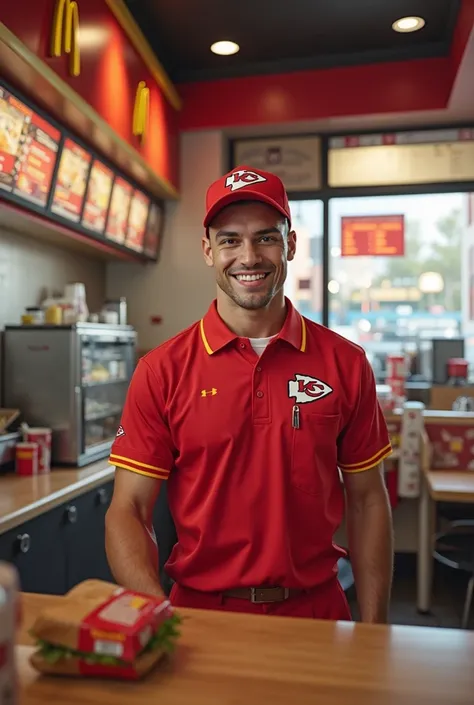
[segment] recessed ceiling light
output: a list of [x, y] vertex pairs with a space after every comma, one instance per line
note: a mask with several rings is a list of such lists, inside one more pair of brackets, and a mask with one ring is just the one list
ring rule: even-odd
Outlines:
[[408, 33], [420, 30], [425, 24], [425, 20], [423, 18], [416, 16], [408, 16], [399, 19], [392, 24], [392, 29], [397, 32], [402, 33]]
[[210, 48], [213, 53], [220, 55], [231, 55], [237, 53], [240, 49], [239, 45], [236, 42], [224, 40], [213, 43]]

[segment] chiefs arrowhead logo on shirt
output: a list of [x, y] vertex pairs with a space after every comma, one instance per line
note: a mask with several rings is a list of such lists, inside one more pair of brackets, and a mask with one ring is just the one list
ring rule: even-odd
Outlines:
[[125, 435], [125, 432], [122, 425], [120, 425], [118, 429], [116, 434], [116, 438], [118, 438]]
[[248, 170], [239, 170], [232, 173], [226, 180], [226, 187], [230, 188], [233, 191], [249, 186], [255, 185], [257, 183], [264, 182], [268, 180], [259, 174]]
[[288, 382], [288, 394], [290, 398], [294, 398], [296, 403], [302, 404], [316, 401], [332, 393], [333, 389], [326, 383], [316, 378], [307, 375], [295, 374], [295, 379]]

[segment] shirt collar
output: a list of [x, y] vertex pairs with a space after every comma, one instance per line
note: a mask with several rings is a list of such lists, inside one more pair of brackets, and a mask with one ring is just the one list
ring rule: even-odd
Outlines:
[[[217, 304], [215, 299], [202, 320], [200, 322], [200, 334], [202, 342], [207, 353], [211, 355], [238, 338], [225, 324], [217, 312]], [[299, 314], [292, 304], [289, 299], [285, 297], [287, 309], [287, 315], [283, 327], [278, 336], [278, 339], [283, 339], [289, 343], [298, 350], [302, 352], [306, 352], [307, 340], [307, 332], [304, 318]]]

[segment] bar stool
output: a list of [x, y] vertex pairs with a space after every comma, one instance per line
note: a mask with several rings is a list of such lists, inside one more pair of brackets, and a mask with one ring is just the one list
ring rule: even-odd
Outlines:
[[461, 623], [462, 629], [467, 629], [472, 602], [474, 594], [474, 520], [460, 520], [452, 522], [447, 530], [435, 535], [435, 548], [433, 554], [435, 560], [444, 565], [453, 569], [467, 572], [470, 576], [466, 592]]

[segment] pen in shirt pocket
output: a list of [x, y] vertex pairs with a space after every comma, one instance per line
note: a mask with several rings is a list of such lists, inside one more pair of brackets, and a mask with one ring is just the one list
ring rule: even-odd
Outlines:
[[295, 430], [300, 428], [300, 411], [298, 406], [294, 405], [292, 409], [292, 426]]

